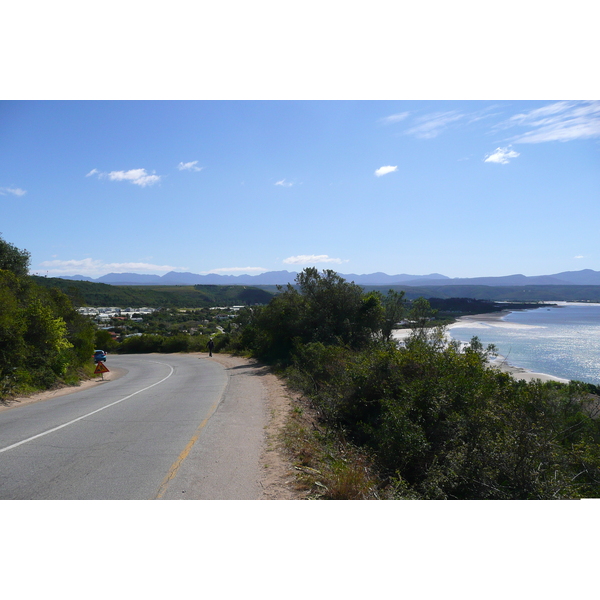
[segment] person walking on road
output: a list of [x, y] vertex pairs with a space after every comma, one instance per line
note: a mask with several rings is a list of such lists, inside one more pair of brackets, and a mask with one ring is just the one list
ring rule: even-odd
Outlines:
[[209, 358], [210, 357], [212, 357], [212, 351], [214, 347], [214, 342], [212, 338], [211, 338], [208, 343]]

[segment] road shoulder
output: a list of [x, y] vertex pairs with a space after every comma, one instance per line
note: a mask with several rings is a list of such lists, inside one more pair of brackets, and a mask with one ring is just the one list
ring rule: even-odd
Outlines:
[[263, 447], [260, 458], [260, 484], [262, 491], [262, 499], [281, 500], [302, 499], [302, 493], [295, 488], [296, 474], [293, 467], [292, 462], [283, 445], [281, 435], [292, 408], [292, 393], [279, 378], [266, 367], [251, 359], [224, 354], [214, 354], [212, 359], [229, 368], [247, 365], [257, 374], [263, 387], [267, 414]]
[[201, 360], [212, 360], [222, 365], [229, 373], [229, 382], [225, 399], [211, 418], [164, 495], [164, 499], [203, 499], [288, 500], [301, 498], [301, 492], [295, 488], [295, 471], [283, 445], [281, 434], [292, 408], [291, 394], [281, 380], [265, 366], [252, 359], [225, 354], [214, 354], [210, 359], [206, 353], [193, 353]]

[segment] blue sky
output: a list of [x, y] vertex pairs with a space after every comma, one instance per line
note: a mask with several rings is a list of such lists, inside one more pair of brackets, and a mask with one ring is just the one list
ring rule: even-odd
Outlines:
[[435, 271], [455, 278], [520, 273], [532, 275], [600, 267], [597, 226], [600, 221], [600, 101], [345, 101], [4, 101], [0, 103], [0, 230], [4, 239], [32, 253], [32, 272], [54, 276], [79, 274], [97, 277], [109, 272], [165, 273], [172, 270], [237, 274], [317, 266], [347, 273], [429, 274]]
[[0, 45], [6, 57], [0, 101], [0, 233], [4, 239], [31, 252], [31, 272], [55, 276], [80, 274], [95, 277], [111, 272], [165, 273], [171, 270], [236, 274], [317, 266], [345, 273], [442, 274], [452, 277], [535, 275], [589, 268], [600, 271], [598, 228], [600, 221], [600, 105], [598, 92], [596, 30], [587, 0], [573, 0], [568, 14], [562, 8], [507, 0], [500, 8], [467, 1], [423, 3], [398, 10], [392, 3], [375, 0], [367, 9], [340, 11], [338, 2], [305, 3], [303, 10], [260, 2], [203, 6], [201, 13], [183, 2], [161, 11], [141, 10], [137, 2], [119, 2], [118, 13], [58, 2], [48, 9], [25, 1], [3, 9], [7, 24]]

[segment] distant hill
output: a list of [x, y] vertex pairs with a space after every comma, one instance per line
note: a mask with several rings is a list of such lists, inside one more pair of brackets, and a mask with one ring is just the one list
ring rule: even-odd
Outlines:
[[179, 272], [171, 271], [162, 276], [131, 273], [110, 273], [95, 279], [80, 275], [64, 276], [60, 279], [84, 281], [114, 285], [132, 286], [137, 285], [166, 285], [170, 286], [177, 285], [281, 285], [294, 282], [297, 273], [285, 271], [273, 271], [254, 276], [250, 275], [226, 275], [212, 274], [202, 275], [186, 272]]
[[[79, 305], [102, 306], [153, 306], [201, 307], [223, 305], [267, 304], [277, 291], [277, 285], [259, 284], [254, 286], [207, 284], [184, 285], [150, 284], [123, 285], [59, 278], [31, 277], [41, 286], [58, 288], [68, 294]], [[572, 282], [559, 285], [539, 285], [530, 283], [526, 285], [451, 285], [444, 280], [438, 285], [420, 285], [413, 279], [409, 283], [360, 284], [366, 291], [377, 290], [385, 294], [390, 289], [405, 292], [405, 297], [410, 300], [420, 297], [431, 298], [469, 298], [494, 301], [528, 302], [535, 301], [577, 301], [600, 302], [600, 285], [580, 285]]]
[[359, 285], [384, 285], [386, 284], [395, 285], [412, 282], [416, 284], [420, 285], [422, 281], [429, 280], [444, 281], [450, 278], [437, 273], [419, 276], [406, 274], [390, 275], [380, 272], [364, 275], [350, 274], [346, 274], [340, 275], [348, 281], [352, 281]]
[[417, 281], [416, 280], [407, 282], [408, 285], [431, 286], [452, 285], [450, 286], [463, 285], [511, 286], [536, 285], [568, 285], [572, 282], [560, 279], [556, 276], [526, 276], [518, 274], [509, 276], [495, 277], [461, 278], [447, 278], [438, 280], [432, 279], [424, 279]]
[[576, 285], [600, 285], [600, 271], [594, 271], [589, 269], [578, 271], [572, 271], [559, 273], [553, 276], [563, 281]]
[[268, 304], [277, 289], [267, 290], [249, 286], [229, 285], [134, 285], [113, 285], [92, 281], [67, 280], [59, 278], [51, 278], [32, 276], [33, 280], [42, 287], [59, 289], [69, 296], [77, 306], [81, 306], [158, 307], [198, 308], [216, 306]]
[[397, 286], [365, 286], [366, 291], [377, 290], [385, 294], [390, 287], [397, 291], [404, 291], [406, 299], [413, 300], [419, 297], [448, 299], [453, 298], [469, 298], [494, 301], [515, 302], [563, 301], [600, 303], [600, 285], [578, 285], [574, 284], [558, 285], [526, 285], [520, 286], [456, 285], [418, 286], [407, 286], [402, 284]]
[[572, 271], [549, 275], [535, 276], [525, 276], [520, 274], [498, 277], [454, 278], [450, 278], [446, 277], [438, 279], [432, 278], [421, 278], [420, 280], [408, 281], [406, 285], [433, 286], [448, 286], [473, 285], [496, 286], [557, 285], [563, 286], [566, 285], [600, 285], [600, 271], [594, 271], [589, 269], [578, 271]]
[[[527, 276], [519, 274], [498, 277], [452, 278], [436, 273], [425, 275], [410, 275], [406, 274], [390, 275], [380, 272], [362, 275], [354, 274], [339, 274], [348, 281], [353, 281], [359, 285], [453, 286], [474, 285], [481, 286], [567, 285], [600, 285], [600, 271], [586, 270], [571, 271], [539, 276]], [[172, 271], [162, 276], [131, 273], [111, 273], [95, 279], [79, 275], [62, 277], [62, 279], [87, 281], [115, 285], [244, 285], [260, 286], [269, 285], [284, 285], [288, 283], [294, 283], [297, 273], [284, 270], [267, 272], [257, 275], [226, 275], [212, 274], [202, 275], [186, 272], [178, 272]]]

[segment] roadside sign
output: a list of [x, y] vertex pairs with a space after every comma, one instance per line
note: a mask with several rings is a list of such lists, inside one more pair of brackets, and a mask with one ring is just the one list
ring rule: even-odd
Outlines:
[[98, 374], [102, 373], [109, 372], [109, 370], [102, 362], [98, 362], [94, 374]]

